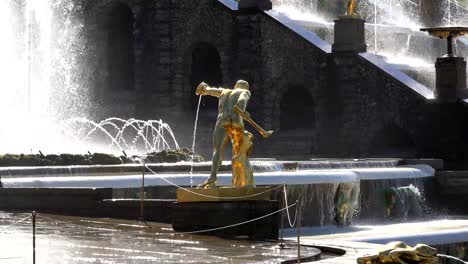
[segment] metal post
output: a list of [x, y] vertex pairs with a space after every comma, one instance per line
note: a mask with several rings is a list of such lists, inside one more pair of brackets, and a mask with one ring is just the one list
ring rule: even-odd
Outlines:
[[32, 213], [33, 235], [33, 264], [37, 263], [36, 262], [36, 254], [35, 250], [36, 248], [35, 237], [36, 227], [35, 229], [36, 223], [36, 213], [34, 210]]
[[[279, 244], [280, 249], [284, 249], [285, 248], [284, 239], [284, 210], [282, 210], [281, 213], [281, 221], [280, 238], [280, 246]], [[283, 209], [287, 206], [285, 202], [285, 197], [286, 193], [285, 192], [285, 187], [283, 187], [283, 196], [281, 204], [282, 205], [281, 208]], [[286, 210], [288, 210], [287, 208]]]
[[142, 163], [143, 164], [142, 177], [142, 184], [140, 194], [141, 198], [140, 205], [140, 220], [143, 221], [144, 221], [144, 197], [145, 179], [145, 170], [146, 168], [144, 160]]
[[301, 206], [299, 200], [296, 202], [297, 210], [297, 243], [298, 247], [297, 251], [298, 255], [297, 259], [297, 263], [301, 263], [301, 259], [300, 246], [301, 248], [300, 242], [300, 238], [301, 220]]

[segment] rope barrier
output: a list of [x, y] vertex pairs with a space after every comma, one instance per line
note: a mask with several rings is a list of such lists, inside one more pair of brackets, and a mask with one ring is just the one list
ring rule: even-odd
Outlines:
[[[254, 222], [259, 220], [270, 216], [280, 212], [289, 209], [286, 207], [276, 211], [263, 216], [259, 217], [246, 221], [234, 224], [221, 227], [214, 228], [202, 230], [187, 232], [178, 232], [178, 234], [195, 234], [208, 232], [220, 230], [234, 227], [249, 223]], [[293, 204], [288, 207], [292, 207], [296, 205], [296, 203]]]
[[449, 261], [451, 260], [456, 261], [456, 263], [464, 264], [468, 263], [468, 262], [462, 261], [464, 260], [448, 255], [442, 254], [438, 254], [436, 255], [440, 258], [448, 259]]
[[[287, 210], [292, 207], [297, 205], [297, 202], [286, 207], [273, 212], [253, 219], [238, 223], [225, 226], [221, 227], [214, 228], [202, 230], [193, 231], [189, 232], [177, 232], [177, 234], [194, 234], [203, 233], [220, 230], [242, 225], [257, 221], [268, 217], [278, 213], [282, 211]], [[113, 231], [117, 231], [119, 229], [113, 229], [97, 228], [81, 225], [76, 224], [69, 221], [65, 221], [54, 219], [40, 215], [38, 213], [37, 217], [40, 218], [50, 221], [55, 222], [72, 225], [78, 227], [104, 231], [107, 230]]]
[[269, 192], [273, 191], [282, 187], [280, 184], [279, 186], [266, 190], [266, 191], [250, 195], [235, 197], [226, 197], [212, 196], [198, 193], [191, 190], [178, 185], [170, 181], [164, 177], [158, 174], [150, 168], [149, 169], [148, 165], [142, 163], [142, 165], [146, 167], [149, 171], [158, 177], [162, 179], [171, 185], [172, 185], [185, 191], [202, 197], [215, 199], [224, 200], [242, 200], [242, 199], [254, 197], [259, 196], [268, 192]]
[[293, 228], [296, 224], [298, 212], [297, 208], [296, 210], [294, 220], [292, 223], [291, 220], [288, 204], [287, 196], [287, 192], [286, 185], [283, 185], [283, 191], [285, 204], [285, 208], [287, 208], [286, 212], [287, 212], [288, 221], [291, 228]]

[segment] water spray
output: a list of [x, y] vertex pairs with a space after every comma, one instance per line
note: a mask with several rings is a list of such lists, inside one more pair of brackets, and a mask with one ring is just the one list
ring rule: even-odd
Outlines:
[[142, 171], [142, 183], [140, 193], [140, 199], [141, 197], [140, 204], [140, 221], [145, 221], [144, 218], [144, 200], [145, 192], [144, 194], [145, 186], [145, 171], [146, 167], [144, 159], [139, 161], [143, 164]]
[[202, 95], [200, 95], [199, 98], [196, 114], [195, 118], [193, 135], [192, 148], [191, 150], [192, 154], [191, 159], [190, 178], [190, 186], [193, 187], [193, 179], [192, 174], [193, 176], [194, 160], [195, 151], [196, 139], [196, 135], [198, 123], [199, 113], [201, 103], [202, 99]]

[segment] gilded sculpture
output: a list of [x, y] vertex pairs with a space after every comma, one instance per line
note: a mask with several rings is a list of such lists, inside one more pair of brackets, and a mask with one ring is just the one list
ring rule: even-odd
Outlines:
[[354, 15], [354, 11], [356, 2], [356, 0], [349, 0], [347, 6], [347, 14], [348, 16], [352, 16]]
[[392, 242], [382, 247], [377, 254], [358, 258], [357, 263], [360, 264], [435, 264], [439, 263], [436, 249], [426, 245], [420, 244], [416, 245], [415, 247], [411, 247], [402, 242]]
[[219, 98], [218, 113], [213, 138], [213, 149], [212, 164], [210, 176], [204, 183], [198, 186], [200, 188], [211, 188], [216, 187], [217, 181], [217, 173], [221, 165], [224, 148], [229, 139], [232, 145], [232, 183], [234, 187], [250, 187], [254, 186], [253, 172], [248, 158], [251, 152], [253, 144], [253, 135], [244, 129], [244, 120], [248, 122], [261, 133], [263, 137], [267, 137], [271, 135], [272, 131], [266, 131], [257, 124], [250, 118], [250, 114], [246, 110], [247, 104], [251, 96], [248, 82], [243, 80], [239, 80], [232, 89], [210, 87], [204, 82], [200, 83], [196, 90], [196, 94], [204, 96], [208, 95]]

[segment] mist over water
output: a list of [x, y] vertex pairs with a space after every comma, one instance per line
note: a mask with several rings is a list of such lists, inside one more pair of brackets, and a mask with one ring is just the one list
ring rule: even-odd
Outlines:
[[0, 44], [0, 70], [2, 86], [0, 93], [0, 110], [2, 123], [0, 127], [0, 144], [2, 148], [1, 152], [36, 152], [42, 149], [53, 149], [63, 147], [67, 140], [63, 138], [60, 123], [63, 119], [72, 116], [85, 116], [87, 104], [86, 92], [77, 79], [79, 75], [79, 58], [82, 54], [75, 49], [79, 46], [83, 46], [79, 37], [83, 25], [74, 20], [70, 11], [74, 10], [76, 1], [30, 0], [2, 0], [0, 4], [0, 33], [2, 37]]
[[146, 152], [179, 147], [170, 126], [159, 119], [146, 121], [133, 119], [127, 120], [116, 118], [109, 118], [100, 122], [94, 122], [90, 113], [97, 111], [91, 100], [86, 60], [87, 56], [83, 16], [83, 7], [81, 1], [71, 0], [1, 0], [0, 5], [0, 33], [2, 37], [0, 44], [0, 73], [2, 88], [0, 92], [0, 153], [14, 153], [37, 154], [40, 150], [44, 153], [65, 153], [107, 152], [121, 154], [122, 150], [130, 154]]

